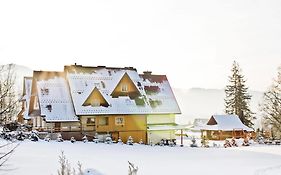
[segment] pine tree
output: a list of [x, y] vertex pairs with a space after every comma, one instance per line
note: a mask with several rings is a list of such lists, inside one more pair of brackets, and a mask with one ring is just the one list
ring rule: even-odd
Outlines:
[[277, 132], [281, 133], [281, 65], [278, 70], [278, 72], [277, 79], [275, 79], [270, 88], [264, 93], [263, 102], [261, 105], [261, 109], [263, 113], [263, 116], [267, 125], [271, 125], [273, 130], [276, 132]]
[[231, 70], [233, 75], [229, 76], [229, 82], [230, 84], [226, 86], [225, 93], [226, 93], [225, 102], [225, 112], [228, 114], [234, 114], [238, 115], [243, 124], [244, 124], [249, 127], [252, 127], [253, 124], [251, 120], [252, 120], [252, 116], [253, 114], [250, 109], [249, 104], [251, 99], [251, 95], [249, 95], [248, 91], [248, 87], [246, 87], [244, 77], [241, 73], [241, 70], [237, 62], [234, 61], [234, 62]]

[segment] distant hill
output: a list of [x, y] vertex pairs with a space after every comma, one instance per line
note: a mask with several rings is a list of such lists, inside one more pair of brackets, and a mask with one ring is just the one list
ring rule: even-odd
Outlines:
[[27, 67], [19, 65], [15, 65], [16, 81], [16, 87], [18, 90], [18, 91], [22, 92], [23, 84], [23, 78], [29, 76], [30, 78], [33, 74], [33, 70]]
[[[200, 88], [182, 89], [174, 88], [173, 90], [179, 104], [182, 114], [178, 117], [177, 118], [177, 122], [180, 123], [186, 123], [191, 122], [196, 118], [209, 118], [211, 115], [216, 114], [223, 114], [224, 112], [224, 103], [225, 93], [223, 89], [206, 89]], [[259, 111], [258, 104], [261, 102], [262, 98], [263, 92], [255, 91], [250, 91], [248, 92], [252, 95], [251, 106], [251, 110], [256, 113], [256, 117], [259, 118]]]

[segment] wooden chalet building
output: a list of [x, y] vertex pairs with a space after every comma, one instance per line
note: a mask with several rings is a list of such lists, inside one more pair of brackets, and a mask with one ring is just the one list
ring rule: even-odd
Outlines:
[[[175, 126], [175, 115], [180, 114], [180, 110], [174, 95], [167, 79], [166, 75], [152, 75], [150, 71], [139, 75], [135, 68], [130, 67], [120, 68], [100, 66], [96, 67], [88, 67], [80, 65], [72, 65], [70, 66], [65, 66], [63, 72], [34, 71], [32, 81], [29, 77], [29, 88], [24, 89], [23, 98], [24, 108], [22, 108], [21, 115], [25, 114], [26, 118], [30, 118], [33, 124], [33, 128], [42, 131], [68, 133], [74, 134], [74, 133], [93, 135], [97, 133], [101, 135], [110, 133], [115, 141], [120, 137], [125, 142], [129, 136], [133, 136], [135, 143], [141, 140], [145, 143], [151, 142], [156, 144], [162, 139], [175, 139], [175, 130], [159, 130], [155, 129], [148, 131], [150, 127], [161, 126]], [[27, 86], [26, 80], [23, 87]], [[30, 92], [27, 96], [27, 91]]]
[[254, 132], [255, 131], [251, 128], [250, 128], [243, 124], [237, 115], [214, 115], [208, 120], [207, 124], [201, 127], [200, 126], [201, 130], [202, 138], [204, 135], [207, 139], [212, 140], [224, 140], [227, 138], [244, 138]]

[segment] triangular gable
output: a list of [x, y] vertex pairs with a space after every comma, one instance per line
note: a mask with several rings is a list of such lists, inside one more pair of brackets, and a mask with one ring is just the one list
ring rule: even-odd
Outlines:
[[83, 104], [83, 106], [95, 106], [95, 103], [97, 102], [100, 104], [96, 106], [101, 106], [108, 107], [109, 105], [109, 104], [104, 97], [100, 91], [95, 87], [88, 97], [87, 98]]
[[125, 72], [123, 76], [117, 84], [115, 88], [111, 94], [112, 97], [115, 98], [116, 98], [120, 96], [128, 96], [132, 99], [134, 99], [139, 96], [140, 96], [140, 93], [138, 89], [132, 80], [126, 72]]
[[217, 123], [218, 122], [214, 119], [213, 115], [207, 123], [207, 125], [216, 125]]
[[207, 125], [216, 125], [217, 127], [216, 131], [217, 130], [219, 130], [230, 131], [236, 129], [242, 129], [247, 131], [251, 131], [254, 130], [250, 128], [243, 124], [237, 115], [213, 115], [208, 122]]

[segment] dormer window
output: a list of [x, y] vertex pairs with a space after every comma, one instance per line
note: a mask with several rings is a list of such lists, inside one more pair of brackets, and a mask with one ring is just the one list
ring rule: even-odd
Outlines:
[[122, 84], [121, 87], [121, 92], [128, 92], [128, 85], [126, 84]]
[[50, 113], [52, 110], [52, 105], [48, 104], [50, 105], [46, 105], [46, 107]]
[[49, 89], [47, 88], [41, 88], [41, 94], [44, 95], [49, 95]]
[[91, 106], [96, 107], [100, 106], [100, 100], [98, 99], [94, 99], [92, 102]]

